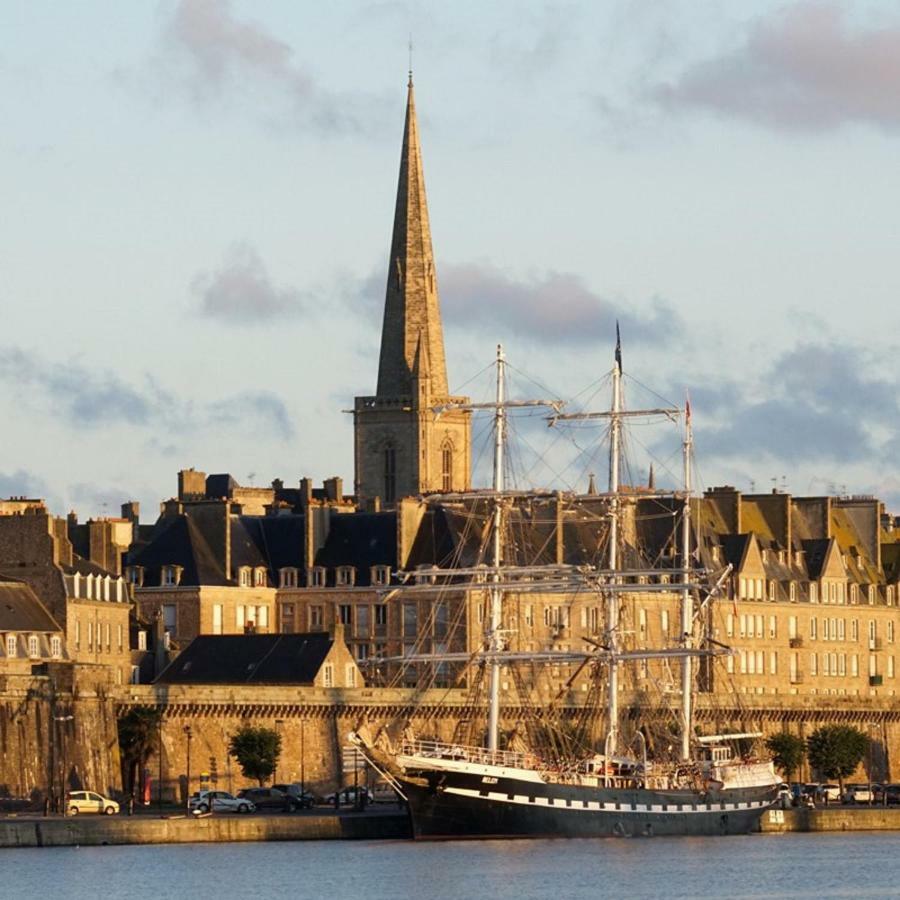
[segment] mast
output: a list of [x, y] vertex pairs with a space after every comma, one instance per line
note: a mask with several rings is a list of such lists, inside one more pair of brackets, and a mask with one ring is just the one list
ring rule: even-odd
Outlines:
[[[612, 404], [610, 418], [610, 445], [608, 490], [611, 496], [610, 507], [608, 566], [612, 572], [618, 568], [618, 548], [619, 502], [617, 495], [619, 488], [621, 421], [621, 346], [617, 322], [617, 339], [614, 366], [612, 374]], [[619, 723], [618, 700], [618, 665], [616, 655], [618, 649], [619, 603], [617, 594], [607, 594], [607, 642], [610, 652], [608, 675], [608, 728], [606, 740], [606, 756], [615, 752], [618, 741]]]
[[[683, 474], [685, 497], [682, 518], [681, 543], [682, 564], [681, 619], [682, 641], [685, 650], [691, 650], [694, 612], [692, 594], [689, 586], [691, 579], [690, 567], [691, 551], [691, 470], [692, 430], [690, 402], [686, 397], [685, 412], [685, 425], [683, 445]], [[691, 655], [685, 655], [682, 660], [681, 678], [681, 691], [680, 756], [683, 761], [690, 759], [691, 752], [692, 688], [693, 665]]]
[[[491, 564], [495, 571], [492, 579], [495, 583], [490, 590], [490, 605], [488, 639], [488, 648], [495, 653], [501, 651], [502, 595], [499, 567], [502, 561], [502, 494], [504, 486], [505, 403], [505, 358], [502, 345], [497, 345], [497, 358], [496, 404], [494, 416], [495, 434], [493, 480], [492, 487], [495, 494], [494, 502]], [[498, 748], [500, 675], [501, 667], [498, 658], [494, 657], [490, 664], [488, 740], [488, 749], [495, 752]]]

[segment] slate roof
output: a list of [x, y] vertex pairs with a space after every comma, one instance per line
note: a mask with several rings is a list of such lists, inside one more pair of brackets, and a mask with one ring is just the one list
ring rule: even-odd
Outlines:
[[0, 579], [0, 632], [61, 632], [61, 627], [48, 612], [30, 586], [22, 582]]
[[335, 641], [331, 635], [321, 632], [300, 634], [232, 635], [205, 635], [196, 637], [158, 677], [155, 683], [166, 684], [256, 684], [311, 685]]
[[177, 565], [183, 568], [181, 585], [226, 585], [230, 583], [225, 574], [222, 562], [218, 560], [197, 526], [188, 515], [177, 515], [160, 520], [157, 531], [150, 543], [129, 555], [128, 564], [145, 567], [145, 584], [159, 584], [159, 574], [164, 565]]
[[365, 586], [370, 585], [370, 568], [376, 565], [386, 565], [394, 568], [397, 564], [397, 537], [396, 514], [392, 512], [339, 514], [332, 517], [328, 538], [316, 554], [314, 564], [332, 569], [344, 565], [356, 566], [357, 571], [356, 585]]

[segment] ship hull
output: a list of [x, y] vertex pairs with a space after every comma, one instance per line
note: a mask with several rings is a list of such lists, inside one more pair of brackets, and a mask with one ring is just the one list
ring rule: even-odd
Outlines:
[[591, 787], [492, 778], [497, 783], [485, 784], [479, 776], [443, 772], [438, 779], [402, 780], [408, 803], [415, 839], [478, 838], [681, 836], [711, 836], [745, 834], [758, 830], [761, 816], [775, 801], [775, 787], [746, 788], [705, 793], [687, 790], [664, 791]]

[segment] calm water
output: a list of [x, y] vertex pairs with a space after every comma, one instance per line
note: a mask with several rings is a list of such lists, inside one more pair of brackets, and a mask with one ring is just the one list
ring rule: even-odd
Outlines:
[[423, 844], [374, 842], [319, 842], [0, 850], [1, 896], [13, 898], [155, 898], [210, 897], [229, 898], [316, 898], [370, 900], [399, 897], [508, 900], [568, 900], [572, 898], [753, 898], [900, 897], [900, 834], [822, 834], [693, 839], [448, 842]]

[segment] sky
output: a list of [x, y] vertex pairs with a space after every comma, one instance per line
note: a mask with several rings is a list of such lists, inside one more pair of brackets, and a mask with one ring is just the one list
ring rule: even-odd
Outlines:
[[[404, 111], [410, 42], [451, 387], [485, 400], [495, 344], [503, 342], [520, 397], [541, 392], [601, 407], [619, 320], [629, 403], [681, 402], [690, 390], [700, 485], [877, 495], [900, 513], [900, 369], [897, 362], [900, 280], [900, 10], [894, 2], [723, 2], [719, 0], [452, 3], [171, 0], [160, 2], [5, 0], [0, 6], [0, 417], [0, 495], [44, 496], [56, 512], [116, 516], [121, 501], [139, 499], [145, 522], [174, 491], [181, 467], [231, 473], [243, 484], [341, 476], [352, 485], [352, 397], [373, 393]], [[518, 429], [534, 456], [521, 465], [524, 480], [584, 489], [587, 470], [603, 472], [593, 433], [523, 424]], [[652, 453], [664, 480], [677, 474], [678, 439], [648, 431], [635, 436], [634, 478], [643, 478]]]

